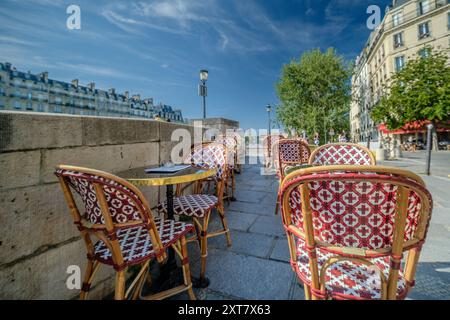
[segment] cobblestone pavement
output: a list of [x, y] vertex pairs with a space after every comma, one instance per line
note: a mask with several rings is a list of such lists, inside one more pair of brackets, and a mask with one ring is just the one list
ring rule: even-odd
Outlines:
[[[211, 282], [207, 289], [195, 289], [198, 299], [218, 300], [235, 299], [241, 300], [250, 299], [304, 299], [304, 293], [289, 265], [289, 255], [286, 237], [282, 227], [281, 217], [274, 214], [278, 182], [274, 176], [260, 175], [260, 165], [246, 165], [242, 174], [237, 176], [236, 202], [232, 202], [225, 209], [231, 231], [233, 246], [228, 248], [224, 236], [209, 239], [209, 251], [207, 261], [207, 275]], [[432, 172], [436, 175], [424, 178], [433, 195], [435, 207], [430, 229], [417, 271], [416, 286], [409, 295], [409, 299], [450, 299], [450, 180], [447, 176], [450, 172], [450, 153], [433, 154]], [[391, 166], [403, 167], [418, 173], [423, 172], [424, 153], [419, 152], [414, 154], [405, 154], [405, 159], [394, 161], [387, 161], [379, 164]], [[193, 275], [199, 274], [199, 252], [197, 244], [192, 243], [188, 246]], [[220, 221], [214, 212], [210, 230], [220, 227]], [[184, 295], [179, 295], [177, 299], [188, 298]]]

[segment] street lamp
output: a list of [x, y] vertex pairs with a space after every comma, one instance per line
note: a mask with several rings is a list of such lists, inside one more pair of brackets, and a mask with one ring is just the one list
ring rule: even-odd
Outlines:
[[426, 173], [429, 177], [430, 173], [431, 158], [432, 144], [432, 136], [434, 127], [435, 126], [431, 123], [427, 125], [427, 149], [426, 168]]
[[269, 103], [266, 107], [266, 111], [268, 112], [268, 122], [269, 120], [268, 125], [269, 125], [268, 128], [268, 133], [270, 137], [271, 133], [271, 115], [272, 107]]
[[333, 138], [335, 134], [335, 132], [333, 128], [331, 128], [329, 132], [329, 135], [332, 143], [333, 141], [334, 143]]
[[200, 76], [199, 93], [199, 97], [200, 95], [203, 99], [203, 119], [206, 119], [206, 101], [207, 91], [206, 82], [208, 78], [208, 70], [200, 70]]

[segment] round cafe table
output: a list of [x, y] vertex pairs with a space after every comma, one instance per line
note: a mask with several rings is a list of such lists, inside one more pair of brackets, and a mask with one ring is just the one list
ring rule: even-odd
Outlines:
[[[117, 173], [116, 175], [126, 180], [137, 187], [160, 186], [166, 186], [167, 214], [167, 219], [174, 219], [174, 207], [173, 203], [174, 195], [174, 185], [193, 182], [205, 179], [215, 174], [217, 169], [203, 169], [190, 166], [174, 173], [146, 173], [146, 169], [150, 169], [152, 167], [144, 167], [131, 169]], [[182, 270], [176, 265], [175, 253], [172, 248], [169, 248], [169, 253], [167, 262], [161, 267], [161, 275], [155, 283], [155, 291], [163, 291], [179, 284], [178, 282], [182, 281]], [[206, 278], [201, 280], [192, 277], [193, 287], [199, 287], [203, 288], [209, 286], [209, 280]]]

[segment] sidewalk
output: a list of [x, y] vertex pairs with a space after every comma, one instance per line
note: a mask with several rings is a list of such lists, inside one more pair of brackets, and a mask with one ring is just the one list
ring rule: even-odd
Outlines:
[[[207, 274], [212, 284], [206, 289], [196, 290], [198, 299], [258, 299], [304, 299], [303, 289], [299, 284], [290, 266], [288, 247], [280, 216], [275, 216], [274, 211], [278, 183], [275, 176], [260, 176], [260, 165], [246, 165], [242, 175], [237, 175], [236, 201], [225, 207], [233, 242], [232, 248], [227, 248], [225, 237], [217, 237], [209, 240], [209, 253], [207, 261]], [[450, 153], [433, 157], [432, 169], [436, 176], [423, 177], [434, 198], [434, 211], [430, 229], [417, 271], [416, 286], [408, 297], [412, 299], [450, 299], [450, 179], [446, 177], [445, 172], [450, 166]], [[405, 153], [405, 159], [380, 163], [382, 165], [400, 167], [420, 173], [423, 167], [420, 162], [422, 158], [420, 153], [410, 155]], [[199, 273], [199, 251], [196, 243], [191, 243], [189, 249], [192, 271], [195, 276]], [[220, 222], [215, 213], [210, 227], [220, 227]], [[185, 298], [182, 294], [178, 299]]]

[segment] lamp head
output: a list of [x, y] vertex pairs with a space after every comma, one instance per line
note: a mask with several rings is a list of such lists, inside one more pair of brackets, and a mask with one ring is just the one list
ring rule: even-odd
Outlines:
[[200, 80], [202, 81], [206, 81], [208, 78], [208, 70], [201, 70], [200, 73]]

